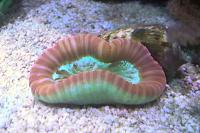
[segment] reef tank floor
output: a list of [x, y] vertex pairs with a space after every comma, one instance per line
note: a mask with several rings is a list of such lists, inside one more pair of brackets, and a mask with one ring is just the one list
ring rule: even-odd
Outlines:
[[165, 8], [148, 4], [142, 4], [137, 1], [128, 1], [115, 3], [111, 3], [89, 0], [44, 0], [28, 1], [22, 0], [20, 10], [10, 16], [14, 18], [12, 18], [0, 28], [0, 119], [0, 132], [5, 133], [9, 133], [26, 132], [30, 133], [41, 132], [68, 132], [72, 133], [83, 132], [94, 132], [98, 133], [117, 132], [125, 132], [129, 133], [140, 132], [173, 132], [177, 133], [184, 132], [198, 133], [200, 129], [200, 69], [199, 67], [189, 63], [183, 65], [178, 69], [182, 73], [182, 77], [178, 79], [174, 79], [169, 82], [163, 95], [159, 99], [152, 103], [146, 104], [142, 106], [113, 106], [105, 105], [97, 107], [93, 106], [85, 106], [81, 107], [77, 106], [48, 106], [38, 101], [34, 101], [29, 84], [29, 77], [30, 69], [34, 62], [43, 52], [47, 48], [52, 47], [52, 43], [67, 34], [83, 32], [96, 33], [112, 30], [125, 26], [129, 26], [133, 24], [161, 24], [168, 26], [175, 22], [167, 12]]

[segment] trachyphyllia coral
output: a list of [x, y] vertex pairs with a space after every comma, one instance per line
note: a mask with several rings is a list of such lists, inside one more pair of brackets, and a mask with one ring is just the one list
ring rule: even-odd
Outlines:
[[161, 67], [151, 56], [146, 47], [139, 43], [126, 39], [113, 39], [110, 43], [92, 34], [79, 34], [77, 35], [70, 35], [59, 40], [53, 47], [46, 50], [36, 61], [32, 67], [30, 74], [30, 87], [35, 98], [47, 103], [57, 104], [58, 103], [62, 103], [82, 105], [87, 104], [125, 104], [129, 105], [134, 104], [143, 104], [154, 100], [162, 94], [164, 90], [166, 82], [166, 77]]

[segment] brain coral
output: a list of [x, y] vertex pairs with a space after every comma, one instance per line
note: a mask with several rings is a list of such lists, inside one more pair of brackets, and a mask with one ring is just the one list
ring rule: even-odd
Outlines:
[[161, 66], [152, 58], [147, 48], [141, 44], [127, 39], [113, 39], [110, 43], [92, 34], [79, 34], [77, 35], [69, 35], [57, 41], [52, 48], [47, 49], [35, 62], [31, 69], [30, 76], [30, 87], [35, 98], [44, 102], [52, 104], [62, 103], [82, 105], [89, 104], [125, 104], [129, 105], [134, 104], [143, 104], [154, 100], [162, 94], [165, 88], [166, 78]]

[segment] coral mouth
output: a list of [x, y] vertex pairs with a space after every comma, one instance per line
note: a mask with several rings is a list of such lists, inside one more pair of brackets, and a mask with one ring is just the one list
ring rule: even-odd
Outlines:
[[106, 63], [95, 58], [91, 56], [84, 56], [77, 60], [71, 62], [64, 65], [60, 66], [56, 72], [52, 74], [52, 79], [55, 80], [61, 80], [68, 77], [73, 75], [76, 74], [87, 71], [103, 70], [107, 70], [121, 76], [123, 79], [133, 84], [136, 84], [140, 82], [141, 78], [138, 70], [134, 65], [127, 61], [120, 61], [112, 63], [113, 62], [107, 63]]

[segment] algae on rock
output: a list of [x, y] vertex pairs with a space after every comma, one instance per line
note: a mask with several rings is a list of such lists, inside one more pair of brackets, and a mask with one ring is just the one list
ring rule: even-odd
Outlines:
[[0, 15], [3, 15], [8, 9], [11, 5], [13, 1], [11, 0], [0, 0]]
[[160, 25], [134, 25], [131, 27], [123, 28], [105, 33], [101, 33], [100, 37], [105, 39], [105, 40], [109, 41], [116, 38], [124, 38], [131, 39], [135, 41], [138, 41], [145, 45], [148, 49], [152, 55], [162, 66], [167, 76], [168, 80], [172, 79], [175, 75], [179, 66], [185, 62], [184, 55], [178, 45], [174, 43], [170, 43], [167, 36], [167, 30], [164, 26]]

